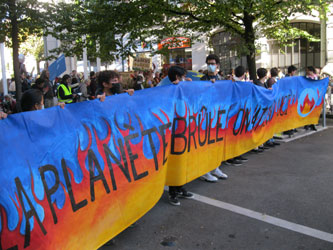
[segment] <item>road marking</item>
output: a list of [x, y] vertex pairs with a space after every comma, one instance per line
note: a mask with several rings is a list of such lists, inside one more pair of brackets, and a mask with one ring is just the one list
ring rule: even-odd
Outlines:
[[197, 194], [194, 194], [194, 200], [207, 204], [220, 208], [245, 216], [277, 226], [283, 228], [296, 232], [309, 236], [329, 242], [333, 243], [333, 234], [322, 231], [301, 225], [294, 223], [281, 219], [264, 214], [257, 212], [231, 204], [227, 203]]

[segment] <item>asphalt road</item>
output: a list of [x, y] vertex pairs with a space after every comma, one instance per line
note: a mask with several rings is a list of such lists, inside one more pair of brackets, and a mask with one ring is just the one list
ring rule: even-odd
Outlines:
[[[286, 143], [269, 150], [262, 154], [246, 154], [249, 161], [241, 166], [222, 166], [222, 170], [229, 175], [229, 179], [212, 184], [197, 180], [186, 185], [188, 190], [197, 194], [197, 200], [181, 200], [181, 206], [175, 206], [169, 205], [166, 191], [156, 206], [137, 222], [135, 227], [128, 228], [120, 234], [107, 246], [103, 246], [100, 250], [126, 250], [143, 249], [147, 250], [172, 249], [190, 250], [194, 249], [271, 250], [301, 250], [305, 249], [314, 250], [333, 250], [333, 155], [333, 128], [329, 128], [323, 131]], [[207, 204], [206, 197], [211, 198], [213, 205]], [[333, 122], [329, 120], [327, 124], [332, 126]]]

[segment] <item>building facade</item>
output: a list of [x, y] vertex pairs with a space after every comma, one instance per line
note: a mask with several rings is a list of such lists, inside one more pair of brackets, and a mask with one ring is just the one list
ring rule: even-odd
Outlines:
[[[289, 45], [281, 47], [276, 41], [261, 37], [257, 40], [258, 50], [259, 52], [256, 56], [256, 64], [257, 68], [262, 67], [269, 69], [275, 67], [286, 73], [288, 66], [295, 65], [299, 70], [300, 75], [304, 74], [306, 66], [313, 66], [317, 68], [322, 68], [329, 63], [333, 63], [333, 15], [328, 13], [327, 20], [322, 20], [318, 17], [300, 15], [296, 15], [289, 20], [292, 26], [308, 32], [310, 34], [319, 39], [315, 41], [310, 41], [306, 39], [298, 39], [291, 41]], [[246, 56], [237, 55], [236, 47], [238, 42], [237, 38], [222, 30], [217, 30], [212, 36], [211, 41], [214, 52], [216, 54], [221, 58], [221, 69], [227, 74], [233, 69], [239, 65], [241, 65], [247, 68]], [[333, 4], [331, 7], [331, 13], [333, 12]]]

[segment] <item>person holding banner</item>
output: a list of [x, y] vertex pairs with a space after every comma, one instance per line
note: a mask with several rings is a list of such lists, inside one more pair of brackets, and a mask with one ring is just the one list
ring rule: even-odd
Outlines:
[[210, 54], [206, 59], [207, 69], [207, 73], [199, 80], [205, 81], [209, 80], [213, 83], [217, 80], [223, 80], [222, 76], [219, 74], [218, 73], [220, 69], [220, 60], [218, 56], [214, 54]]
[[7, 118], [7, 114], [2, 111], [0, 111], [0, 120]]
[[134, 90], [132, 89], [124, 90], [119, 82], [119, 78], [120, 78], [119, 74], [115, 71], [109, 70], [107, 70], [99, 72], [97, 82], [98, 80], [98, 87], [96, 91], [96, 95], [99, 99], [102, 95], [109, 96], [117, 94], [125, 93], [125, 92], [129, 94], [129, 95], [133, 95], [134, 94]]
[[41, 91], [37, 89], [31, 89], [24, 92], [21, 99], [21, 111], [24, 112], [29, 111], [40, 110], [44, 109], [44, 99], [42, 91]]
[[[176, 85], [182, 81], [192, 81], [192, 79], [190, 78], [186, 78], [187, 71], [183, 68], [178, 66], [171, 66], [168, 72], [168, 76], [170, 81], [162, 81], [156, 86], [159, 87], [159, 86]], [[182, 198], [191, 199], [195, 196], [190, 192], [189, 192], [182, 186], [169, 186], [169, 203], [172, 205], [179, 206], [180, 202], [178, 198]]]
[[[220, 60], [218, 56], [214, 54], [211, 54], [207, 56], [206, 60], [207, 68], [207, 73], [199, 80], [205, 81], [209, 80], [213, 83], [218, 80], [223, 80], [223, 79], [219, 73], [218, 75], [218, 73], [220, 69]], [[218, 181], [218, 179], [227, 179], [228, 177], [226, 174], [221, 171], [219, 167], [216, 168], [216, 169], [212, 171], [207, 173], [200, 177], [203, 180], [209, 182], [214, 183]]]
[[[21, 104], [21, 111], [19, 112], [24, 112], [31, 111], [40, 110], [44, 109], [44, 97], [43, 92], [38, 89], [29, 89], [23, 93], [20, 104]], [[66, 103], [60, 102], [56, 105], [64, 109]]]

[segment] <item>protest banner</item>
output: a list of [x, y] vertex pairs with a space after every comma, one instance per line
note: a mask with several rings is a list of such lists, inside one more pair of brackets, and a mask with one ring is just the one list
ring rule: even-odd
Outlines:
[[182, 185], [217, 167], [222, 161], [246, 152], [268, 140], [276, 133], [297, 127], [318, 122], [328, 84], [328, 79], [318, 81], [308, 80], [303, 77], [288, 77], [277, 82], [271, 91], [247, 82], [216, 81], [216, 83], [196, 81], [138, 91], [132, 96], [125, 94], [108, 97], [103, 103], [98, 100], [68, 105], [63, 110], [58, 107], [13, 115], [0, 122], [2, 134], [0, 138], [1, 178], [0, 206], [1, 224], [1, 249], [77, 249], [82, 248], [95, 249], [102, 245], [141, 217], [154, 206], [161, 196], [165, 185]]

